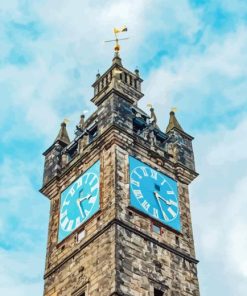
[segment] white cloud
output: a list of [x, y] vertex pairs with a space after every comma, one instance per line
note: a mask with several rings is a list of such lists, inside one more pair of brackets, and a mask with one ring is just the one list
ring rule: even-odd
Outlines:
[[[199, 276], [205, 278], [209, 269], [213, 273], [218, 274], [218, 288], [224, 290], [222, 278], [228, 280], [228, 291], [223, 294], [231, 296], [237, 284], [240, 287], [237, 295], [245, 295], [243, 288], [247, 289], [247, 256], [245, 251], [247, 247], [247, 238], [245, 229], [247, 224], [246, 207], [247, 209], [247, 190], [246, 186], [247, 182], [247, 170], [245, 162], [246, 157], [245, 152], [246, 142], [243, 138], [247, 120], [243, 119], [234, 129], [221, 129], [215, 132], [206, 134], [201, 134], [196, 136], [195, 153], [197, 160], [197, 167], [200, 175], [191, 187], [192, 189], [192, 210], [197, 254], [200, 260], [199, 269]], [[211, 295], [214, 291], [215, 279], [212, 280], [212, 286], [202, 286], [203, 293]]]
[[226, 165], [226, 163], [232, 162], [245, 161], [247, 158], [247, 154], [243, 152], [247, 146], [247, 140], [245, 136], [244, 136], [247, 130], [247, 119], [243, 119], [235, 129], [229, 130], [225, 128], [220, 130], [220, 141], [215, 142], [214, 148], [209, 152], [207, 160], [210, 164], [219, 165]]
[[27, 162], [15, 159], [11, 159], [5, 158], [0, 166], [0, 203], [2, 211], [0, 217], [0, 295], [42, 295], [43, 283], [42, 279], [45, 263], [45, 249], [47, 228], [49, 209], [48, 201], [38, 193], [38, 189], [35, 180], [37, 177], [41, 178], [36, 168], [41, 166], [40, 162], [34, 161]]
[[[229, 33], [216, 39], [212, 37], [207, 42], [202, 52], [201, 47], [201, 43], [194, 47], [189, 47], [185, 45], [179, 56], [172, 60], [165, 58], [159, 68], [152, 71], [145, 84], [145, 92], [148, 98], [151, 98], [159, 111], [160, 118], [165, 118], [170, 108], [175, 105], [183, 113], [188, 115], [186, 120], [192, 125], [197, 120], [207, 119], [210, 123], [211, 118], [217, 114], [218, 117], [223, 116], [234, 108], [245, 107], [246, 103], [245, 93], [247, 92], [246, 66], [247, 62], [247, 54], [245, 48], [247, 41], [247, 26], [240, 26], [236, 32]], [[159, 106], [163, 104], [163, 111]], [[221, 124], [219, 117], [218, 124]]]
[[13, 296], [16, 295], [20, 296], [35, 295], [42, 295], [43, 286], [40, 280], [42, 273], [41, 268], [37, 268], [37, 266], [43, 266], [44, 263], [40, 256], [40, 252], [38, 252], [33, 249], [32, 252], [24, 252], [26, 251], [19, 252], [5, 251], [0, 249], [0, 258], [1, 262], [0, 269], [0, 294], [3, 295]]

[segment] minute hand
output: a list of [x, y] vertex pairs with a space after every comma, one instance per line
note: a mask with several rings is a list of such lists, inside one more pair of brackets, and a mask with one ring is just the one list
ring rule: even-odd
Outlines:
[[161, 196], [158, 192], [154, 192], [155, 196], [159, 198], [164, 201], [167, 205], [171, 205], [171, 202], [166, 200], [166, 199]]
[[163, 211], [160, 201], [160, 199], [162, 199], [158, 193], [156, 192], [154, 192], [154, 194], [156, 198], [161, 211], [163, 216], [166, 221], [168, 220], [168, 218], [164, 211]]

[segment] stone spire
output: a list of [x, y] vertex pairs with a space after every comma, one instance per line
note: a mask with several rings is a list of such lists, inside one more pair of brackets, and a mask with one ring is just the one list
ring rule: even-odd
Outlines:
[[178, 129], [179, 130], [183, 131], [183, 130], [176, 118], [175, 113], [176, 112], [172, 111], [171, 110], [170, 115], [169, 123], [166, 129], [166, 132], [168, 132], [174, 128]]
[[61, 127], [57, 137], [56, 136], [55, 142], [58, 141], [60, 141], [66, 144], [66, 145], [70, 144], [70, 141], [66, 127], [66, 123], [64, 122], [62, 122], [61, 125]]
[[117, 65], [122, 66], [122, 61], [120, 57], [118, 52], [115, 52], [114, 57], [112, 61], [113, 66], [114, 65], [117, 64]]

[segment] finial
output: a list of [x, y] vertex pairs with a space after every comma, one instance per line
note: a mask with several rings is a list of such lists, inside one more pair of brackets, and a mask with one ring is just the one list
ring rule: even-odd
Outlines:
[[113, 30], [115, 37], [116, 38], [112, 40], [108, 40], [104, 42], [115, 42], [115, 44], [114, 48], [115, 54], [118, 54], [120, 50], [120, 46], [119, 41], [122, 40], [126, 40], [130, 38], [123, 38], [119, 39], [118, 36], [119, 33], [127, 32], [127, 30], [128, 30], [126, 26], [121, 27], [123, 28], [114, 28]]
[[135, 72], [136, 76], [139, 77], [139, 71], [138, 67], [136, 67]]
[[101, 75], [100, 74], [98, 69], [98, 73], [96, 75], [96, 80], [98, 80], [99, 79]]

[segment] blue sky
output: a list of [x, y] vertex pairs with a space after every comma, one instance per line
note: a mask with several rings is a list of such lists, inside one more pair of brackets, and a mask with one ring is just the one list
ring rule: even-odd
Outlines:
[[174, 106], [178, 107], [177, 117], [185, 130], [195, 137], [194, 146], [197, 170], [201, 176], [190, 186], [193, 224], [197, 256], [200, 261], [198, 269], [202, 296], [216, 295], [233, 296], [245, 296], [247, 289], [247, 219], [246, 215], [247, 197], [246, 135], [247, 127], [247, 2], [239, 0], [211, 1], [121, 0], [117, 1], [41, 0], [0, 0], [0, 132], [1, 136], [0, 149], [0, 295], [42, 295], [44, 265], [49, 209], [49, 202], [37, 191], [41, 187], [43, 164], [42, 153], [53, 141], [58, 131], [60, 122], [65, 118], [70, 118], [69, 128], [71, 137], [80, 115], [84, 110], [94, 111], [94, 107], [90, 102], [93, 93], [91, 87], [98, 69], [102, 73], [110, 66], [113, 54], [111, 45], [102, 42], [112, 38], [112, 27], [128, 25], [130, 39], [122, 44], [122, 57], [124, 66], [131, 70], [138, 66], [142, 77], [145, 96], [139, 105], [147, 111], [147, 104], [152, 103], [156, 110], [161, 128], [167, 127], [169, 110]]

